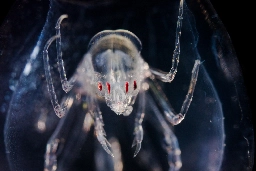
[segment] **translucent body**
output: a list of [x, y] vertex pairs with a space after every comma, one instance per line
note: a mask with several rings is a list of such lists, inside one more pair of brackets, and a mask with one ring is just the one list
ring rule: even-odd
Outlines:
[[[69, 18], [62, 22], [62, 51], [65, 64], [67, 78], [71, 78], [79, 67], [85, 55], [89, 50], [87, 46], [94, 35], [103, 30], [125, 29], [131, 31], [138, 36], [142, 43], [141, 57], [152, 67], [167, 71], [172, 67], [172, 57], [175, 43], [179, 1], [155, 1], [154, 3], [137, 1], [107, 2], [103, 4], [95, 4], [91, 2], [76, 1], [71, 3], [59, 1], [51, 1], [50, 5], [45, 2], [35, 1], [41, 5], [34, 5], [21, 15], [26, 19], [19, 23], [14, 17], [15, 29], [24, 28], [23, 30], [12, 33], [8, 38], [10, 42], [7, 50], [4, 54], [10, 65], [11, 73], [5, 77], [7, 87], [1, 90], [12, 90], [10, 94], [4, 93], [5, 97], [12, 97], [6, 112], [5, 139], [6, 152], [11, 170], [43, 170], [46, 164], [50, 169], [69, 170], [115, 170], [122, 168], [126, 170], [168, 170], [176, 161], [180, 161], [176, 167], [182, 163], [180, 170], [250, 170], [253, 164], [253, 133], [250, 121], [250, 113], [245, 96], [242, 79], [232, 45], [226, 32], [211, 5], [208, 1], [187, 1], [188, 7], [184, 4], [184, 11], [181, 34], [181, 50], [177, 75], [170, 85], [159, 81], [150, 81], [140, 87], [150, 87], [144, 95], [139, 93], [133, 107], [132, 113], [127, 117], [117, 115], [106, 105], [103, 94], [102, 98], [98, 97], [100, 93], [97, 80], [92, 81], [89, 77], [80, 77], [93, 83], [80, 86], [86, 87], [83, 93], [85, 97], [79, 96], [81, 90], [78, 83], [67, 94], [62, 90], [56, 62], [56, 49], [53, 44], [49, 47], [50, 63], [53, 81], [58, 99], [62, 101], [69, 99], [67, 104], [68, 114], [61, 119], [56, 116], [50, 102], [42, 56], [44, 47], [49, 38], [54, 35], [54, 30], [57, 19], [63, 14], [68, 14]], [[162, 106], [172, 104], [172, 111], [180, 111], [182, 105], [187, 92], [194, 64], [197, 59], [204, 61], [201, 65], [193, 98], [185, 119], [177, 126], [172, 127], [166, 116]], [[111, 145], [114, 158], [107, 154], [97, 140], [104, 142], [104, 134], [94, 136], [96, 130], [103, 130], [102, 120], [104, 120], [104, 129], [107, 134], [106, 138]], [[94, 102], [101, 111], [102, 118], [97, 114], [98, 121], [90, 116], [88, 101]], [[143, 138], [140, 151], [134, 159], [134, 151], [130, 148], [136, 135], [136, 140]], [[145, 115], [140, 115], [136, 113], [145, 102]], [[35, 16], [25, 12], [36, 9]], [[140, 133], [134, 134], [135, 122]], [[133, 82], [129, 83], [129, 90], [133, 89]], [[135, 117], [144, 119], [140, 126], [140, 119], [135, 121]], [[125, 83], [121, 89], [126, 91]], [[106, 84], [102, 84], [102, 89], [106, 88]], [[141, 134], [141, 126], [145, 131]], [[45, 13], [37, 12], [43, 9]], [[15, 15], [20, 14], [15, 9]], [[6, 32], [11, 29], [5, 27]]]
[[[180, 40], [183, 10], [183, 1], [180, 1], [179, 14], [177, 24], [177, 31], [175, 44], [175, 48], [172, 60], [172, 67], [169, 73], [149, 68], [148, 64], [144, 61], [140, 55], [141, 43], [139, 39], [131, 32], [127, 30], [107, 30], [97, 33], [91, 40], [89, 44], [89, 50], [84, 56], [83, 60], [79, 65], [71, 79], [67, 80], [65, 68], [62, 56], [62, 52], [61, 48], [62, 44], [60, 26], [63, 20], [69, 16], [65, 14], [60, 16], [56, 24], [56, 35], [51, 37], [47, 42], [44, 48], [43, 55], [45, 72], [48, 90], [53, 108], [57, 116], [61, 118], [68, 114], [70, 108], [75, 100], [75, 96], [80, 98], [86, 96], [87, 98], [86, 102], [88, 106], [88, 110], [95, 123], [95, 133], [104, 150], [113, 157], [114, 156], [110, 149], [111, 145], [106, 138], [106, 133], [103, 127], [104, 125], [100, 109], [97, 103], [97, 94], [104, 97], [107, 105], [118, 115], [122, 114], [127, 117], [132, 111], [132, 106], [135, 102], [137, 96], [140, 91], [141, 96], [139, 102], [140, 107], [137, 111], [135, 122], [134, 133], [135, 137], [132, 146], [136, 146], [134, 157], [137, 155], [141, 148], [141, 144], [143, 139], [143, 132], [142, 123], [145, 113], [145, 91], [152, 88], [153, 96], [159, 101], [160, 107], [164, 112], [167, 119], [171, 124], [176, 125], [180, 123], [184, 118], [188, 110], [191, 103], [197, 80], [199, 68], [201, 62], [197, 59], [191, 72], [191, 79], [187, 94], [181, 108], [180, 113], [176, 114], [167, 103], [160, 91], [156, 90], [155, 76], [164, 82], [172, 82], [176, 74], [179, 60], [180, 50]], [[67, 93], [71, 91], [74, 93], [63, 98], [61, 104], [59, 104], [52, 77], [49, 61], [49, 56], [48, 49], [56, 38], [57, 47], [57, 63], [63, 90]], [[47, 145], [45, 169], [50, 170], [56, 170], [57, 164], [51, 160], [57, 160], [56, 149], [60, 143], [59, 140], [60, 130], [58, 130]], [[179, 152], [177, 154], [170, 152], [166, 152], [172, 156], [176, 156], [175, 159], [167, 159], [170, 164], [170, 170], [177, 170], [182, 166], [179, 157]], [[168, 144], [177, 143], [173, 136]], [[174, 146], [175, 151], [180, 151], [178, 145]], [[97, 86], [99, 93], [95, 91]], [[133, 82], [133, 86], [128, 86]], [[56, 148], [47, 148], [49, 146]], [[152, 80], [147, 80], [149, 78]]]
[[[91, 68], [93, 71], [85, 71], [89, 78], [93, 75], [93, 79], [92, 83], [94, 87], [96, 83], [101, 84], [102, 88], [98, 88], [99, 92], [98, 93], [105, 98], [107, 104], [115, 113], [120, 114], [129, 115], [132, 110], [131, 102], [132, 104], [138, 93], [140, 88], [141, 82], [144, 78], [144, 67], [143, 69], [144, 62], [140, 55], [141, 44], [138, 38], [133, 34], [125, 30], [118, 30], [116, 31], [104, 31], [99, 33], [93, 37], [90, 43], [90, 49], [83, 62], [85, 66], [80, 66], [83, 68]], [[85, 85], [83, 78], [82, 77], [80, 83]], [[88, 66], [91, 62], [93, 66]], [[131, 42], [136, 39], [135, 43]], [[139, 47], [134, 46], [138, 44]], [[100, 39], [97, 37], [103, 37]], [[81, 74], [81, 77], [85, 76]]]

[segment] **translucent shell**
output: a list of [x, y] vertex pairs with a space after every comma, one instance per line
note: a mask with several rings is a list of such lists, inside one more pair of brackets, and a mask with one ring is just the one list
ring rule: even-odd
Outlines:
[[[105, 48], [105, 50], [111, 48], [117, 48], [121, 50], [121, 49], [125, 52], [127, 53], [127, 51], [125, 51], [125, 49], [133, 51], [134, 50], [133, 48], [135, 47], [139, 53], [142, 49], [142, 44], [139, 38], [133, 33], [127, 30], [119, 29], [117, 30], [105, 30], [98, 33], [94, 36], [91, 39], [88, 45], [89, 50], [90, 49], [94, 46], [94, 48], [97, 48], [93, 45], [98, 44], [99, 49], [104, 50], [104, 46]], [[112, 37], [111, 38], [110, 40], [108, 36]]]

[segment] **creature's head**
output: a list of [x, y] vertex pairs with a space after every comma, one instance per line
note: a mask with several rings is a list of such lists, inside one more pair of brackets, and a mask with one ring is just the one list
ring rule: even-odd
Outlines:
[[95, 35], [91, 40], [89, 46], [89, 54], [91, 55], [92, 63], [93, 68], [96, 74], [97, 85], [100, 96], [104, 96], [107, 104], [116, 114], [120, 114], [129, 115], [132, 111], [132, 106], [140, 89], [141, 82], [143, 78], [143, 61], [140, 55], [141, 43], [139, 39], [132, 33], [128, 31], [124, 30], [105, 30]]

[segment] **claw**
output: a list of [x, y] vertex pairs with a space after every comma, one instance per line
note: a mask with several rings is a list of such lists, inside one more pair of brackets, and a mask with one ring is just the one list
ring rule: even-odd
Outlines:
[[110, 149], [108, 148], [111, 148], [111, 144], [107, 141], [106, 136], [105, 138], [106, 134], [105, 131], [103, 127], [104, 124], [99, 120], [101, 119], [97, 119], [96, 121], [95, 128], [97, 138], [100, 143], [105, 151], [110, 155], [113, 157], [114, 157], [114, 156]]
[[109, 148], [111, 147], [110, 143], [106, 140], [106, 137], [105, 140], [102, 142], [100, 142], [103, 148], [107, 153], [113, 157], [114, 157], [113, 153], [111, 152]]
[[133, 157], [137, 157], [136, 156], [140, 150], [141, 148], [141, 142], [137, 141], [134, 139], [134, 141], [132, 145], [132, 147], [136, 146], [136, 147]]
[[141, 148], [141, 143], [143, 139], [143, 130], [141, 125], [140, 125], [136, 127], [134, 131], [135, 136], [132, 144], [132, 147], [136, 146], [135, 152], [134, 153], [134, 157], [137, 155]]

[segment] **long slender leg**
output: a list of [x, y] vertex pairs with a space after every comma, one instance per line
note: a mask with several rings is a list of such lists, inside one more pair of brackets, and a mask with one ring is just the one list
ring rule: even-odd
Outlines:
[[[61, 144], [60, 139], [64, 137], [63, 136], [65, 133], [64, 128], [66, 120], [67, 117], [65, 117], [58, 123], [57, 127], [51, 137], [47, 143], [46, 151], [45, 156], [45, 163], [44, 170], [47, 171], [55, 171], [57, 168], [57, 154], [60, 144]], [[74, 100], [74, 96], [72, 95], [65, 97], [64, 100], [61, 102], [66, 103], [67, 99], [71, 99], [69, 101], [69, 104], [66, 109], [66, 112], [68, 112], [72, 105]]]
[[101, 113], [98, 109], [97, 111], [94, 112], [95, 118], [95, 130], [98, 141], [100, 142], [103, 148], [107, 153], [113, 157], [114, 157], [113, 153], [111, 152], [109, 148], [111, 147], [111, 145], [107, 140], [105, 136], [106, 136], [106, 133], [103, 127], [104, 125]]
[[179, 124], [184, 118], [187, 112], [193, 97], [193, 93], [196, 85], [199, 69], [199, 67], [201, 63], [199, 60], [196, 60], [194, 66], [192, 70], [192, 74], [190, 83], [187, 95], [186, 96], [180, 111], [179, 114], [177, 114], [172, 110], [170, 106], [166, 100], [167, 99], [164, 94], [161, 90], [160, 87], [158, 87], [154, 81], [154, 80], [149, 81], [151, 90], [152, 90], [154, 96], [159, 102], [164, 111], [165, 115], [169, 122], [175, 125]]
[[[169, 171], [177, 171], [181, 168], [182, 164], [180, 157], [181, 152], [179, 146], [178, 141], [175, 135], [171, 129], [170, 127], [162, 116], [159, 110], [156, 106], [156, 104], [152, 96], [148, 95], [147, 97], [147, 101], [149, 105], [149, 106], [153, 112], [152, 114], [155, 116], [150, 117], [151, 122], [162, 132], [164, 136], [164, 140], [163, 147], [167, 153], [168, 160], [169, 166]], [[153, 123], [157, 121], [159, 122], [157, 123]], [[158, 99], [155, 100], [158, 101]], [[155, 118], [156, 116], [156, 120]]]
[[[94, 122], [89, 122], [85, 121], [90, 118], [90, 114], [84, 114], [84, 110], [82, 112], [75, 115], [68, 115], [59, 121], [58, 125], [56, 129], [51, 137], [48, 142], [46, 150], [45, 157], [44, 171], [49, 171], [64, 170], [70, 166], [74, 162], [75, 158], [74, 156], [78, 155], [80, 148], [84, 142], [88, 134], [89, 130], [86, 130], [82, 129], [83, 122], [85, 125], [86, 123], [86, 127], [91, 127], [93, 123]], [[72, 150], [72, 154], [70, 153]]]
[[94, 119], [94, 123], [96, 136], [98, 140], [102, 146], [105, 151], [110, 155], [113, 157], [115, 157], [109, 148], [111, 148], [111, 144], [107, 141], [106, 137], [106, 133], [103, 127], [104, 125], [104, 124], [101, 112], [97, 103], [93, 97], [88, 97], [87, 101], [88, 101], [89, 106], [89, 110], [91, 114]]
[[143, 132], [142, 123], [145, 113], [145, 91], [141, 91], [143, 92], [140, 92], [139, 97], [139, 107], [136, 115], [135, 122], [134, 134], [135, 136], [133, 142], [132, 147], [136, 146], [135, 152], [134, 154], [134, 158], [137, 155], [141, 148], [141, 144], [143, 139]]
[[61, 82], [63, 90], [66, 92], [70, 91], [70, 90], [73, 86], [75, 79], [74, 77], [70, 78], [72, 79], [68, 81], [66, 75], [64, 64], [64, 62], [62, 58], [61, 42], [61, 38], [60, 25], [63, 19], [68, 18], [68, 15], [65, 14], [60, 16], [56, 24], [56, 35], [59, 35], [56, 38], [56, 42], [57, 56], [58, 72], [59, 70]]
[[60, 73], [61, 82], [63, 89], [65, 92], [69, 92], [71, 88], [72, 88], [75, 81], [75, 77], [72, 77], [70, 81], [67, 81], [66, 75], [65, 72], [64, 63], [62, 59], [61, 47], [60, 28], [60, 24], [63, 19], [67, 17], [67, 15], [62, 15], [59, 19], [56, 25], [57, 33], [58, 34], [54, 36], [49, 39], [46, 44], [43, 51], [44, 66], [46, 79], [48, 87], [48, 90], [50, 94], [51, 103], [52, 103], [54, 110], [57, 116], [60, 118], [64, 116], [66, 109], [66, 107], [59, 104], [55, 90], [53, 83], [51, 74], [49, 61], [48, 50], [49, 47], [56, 38], [57, 40], [57, 53], [58, 65], [58, 69]]
[[[85, 108], [77, 110], [78, 106], [75, 106], [72, 111], [76, 111], [74, 112], [69, 114], [65, 124], [62, 130], [64, 134], [61, 138], [60, 141], [62, 143], [60, 147], [61, 153], [59, 156], [58, 165], [58, 170], [65, 170], [73, 165], [77, 158], [76, 157], [81, 153], [81, 149], [84, 144], [88, 134], [89, 134], [90, 129], [84, 129], [84, 127], [92, 127], [93, 125], [92, 119], [90, 114], [89, 114]], [[68, 126], [69, 123], [71, 123], [71, 126]], [[79, 107], [81, 107], [80, 104]]]
[[178, 62], [179, 64], [180, 48], [180, 44], [181, 30], [182, 26], [183, 12], [183, 0], [180, 0], [179, 12], [176, 29], [176, 33], [175, 48], [173, 53], [172, 62], [172, 66], [169, 72], [169, 73], [158, 70], [151, 68], [151, 71], [156, 77], [164, 82], [172, 82], [177, 72]]

